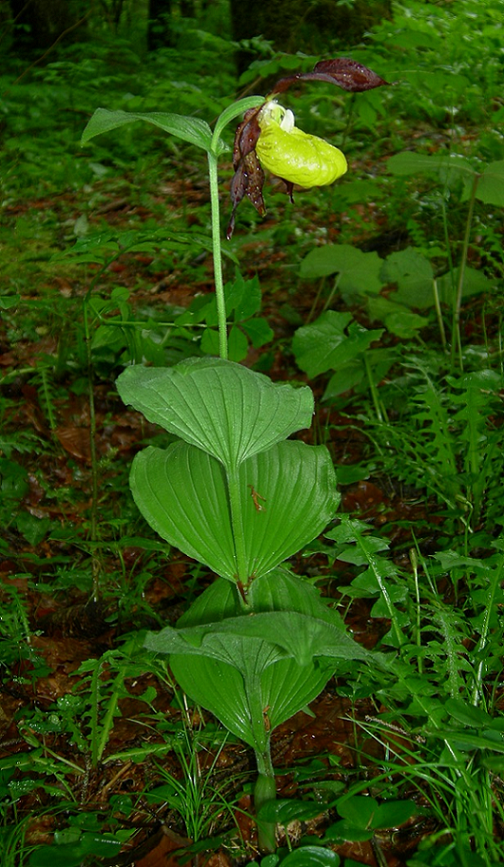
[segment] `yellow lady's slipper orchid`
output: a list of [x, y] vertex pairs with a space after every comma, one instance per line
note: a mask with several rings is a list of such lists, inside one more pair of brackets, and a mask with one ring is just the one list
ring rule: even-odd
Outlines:
[[334, 84], [348, 92], [360, 92], [390, 84], [368, 68], [353, 60], [344, 58], [318, 61], [312, 72], [300, 72], [280, 79], [270, 92], [269, 96], [261, 106], [247, 110], [236, 131], [233, 150], [233, 165], [235, 172], [231, 182], [230, 195], [233, 206], [227, 230], [227, 239], [231, 238], [234, 229], [236, 210], [245, 195], [262, 217], [266, 211], [262, 193], [264, 182], [263, 166], [282, 179], [285, 183], [287, 193], [293, 202], [293, 185], [307, 187], [330, 184], [347, 171], [347, 163], [343, 153], [320, 138], [307, 134], [296, 128], [292, 112], [283, 108], [272, 97], [285, 91], [292, 85], [304, 81], [322, 81]]
[[258, 119], [260, 133], [256, 146], [256, 152], [261, 164], [275, 175], [291, 183], [304, 187], [320, 186], [330, 184], [347, 171], [347, 162], [343, 152], [322, 139], [305, 133], [295, 126], [293, 112], [285, 109], [273, 99], [264, 105], [259, 114]]

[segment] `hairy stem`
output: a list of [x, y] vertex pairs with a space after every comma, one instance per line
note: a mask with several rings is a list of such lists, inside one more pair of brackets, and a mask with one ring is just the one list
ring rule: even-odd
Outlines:
[[222, 254], [220, 224], [220, 212], [218, 188], [218, 156], [225, 147], [220, 138], [222, 132], [226, 125], [250, 108], [257, 107], [264, 101], [262, 97], [252, 97], [238, 101], [230, 106], [220, 115], [217, 121], [212, 138], [211, 147], [207, 154], [209, 170], [213, 256], [214, 279], [215, 287], [218, 322], [220, 358], [228, 359], [228, 341], [222, 263]]

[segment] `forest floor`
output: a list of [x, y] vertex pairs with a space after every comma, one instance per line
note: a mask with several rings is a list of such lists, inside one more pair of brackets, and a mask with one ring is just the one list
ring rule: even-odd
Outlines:
[[[12, 846], [17, 828], [20, 864], [43, 866], [176, 867], [187, 863], [209, 867], [243, 867], [259, 857], [252, 805], [253, 755], [204, 711], [187, 704], [161, 663], [152, 666], [121, 656], [120, 647], [135, 634], [173, 624], [214, 576], [158, 538], [142, 520], [129, 494], [128, 475], [133, 457], [147, 443], [164, 442], [161, 430], [121, 403], [113, 381], [138, 347], [137, 325], [113, 338], [110, 323], [119, 314], [160, 334], [161, 323], [213, 292], [212, 260], [208, 251], [160, 257], [150, 246], [95, 261], [49, 258], [46, 231], [51, 232], [50, 253], [64, 249], [82, 214], [82, 193], [66, 193], [20, 199], [3, 208], [7, 224], [21, 227], [40, 213], [40, 234], [16, 240], [26, 273], [18, 313], [6, 309], [0, 327], [2, 449], [0, 455], [2, 537], [0, 541], [0, 786], [5, 847]], [[285, 239], [275, 218], [284, 200], [238, 248], [242, 277], [261, 281], [262, 314], [274, 333], [269, 345], [249, 349], [244, 363], [279, 381], [310, 382], [317, 406], [312, 428], [300, 434], [306, 442], [327, 445], [340, 476], [341, 511], [364, 521], [389, 544], [394, 567], [412, 574], [412, 547], [426, 557], [446, 547], [455, 522], [430, 491], [375, 461], [370, 396], [362, 391], [323, 401], [327, 376], [310, 380], [298, 367], [290, 344], [295, 330], [321, 313], [327, 286], [294, 278], [287, 247], [294, 228], [286, 218]], [[352, 685], [334, 678], [314, 703], [274, 730], [271, 743], [279, 798], [303, 797], [320, 780], [344, 788], [359, 780], [362, 794], [374, 795], [389, 744], [372, 736], [372, 725], [387, 709], [383, 695], [353, 694]], [[184, 218], [186, 230], [203, 231], [209, 193], [196, 168], [180, 164], [160, 189], [136, 192], [130, 176], [95, 186], [96, 205], [87, 212], [88, 224], [106, 234], [156, 227], [161, 212]], [[337, 604], [354, 639], [369, 649], [375, 648], [390, 628], [389, 618], [370, 614], [377, 598], [344, 595], [355, 574], [354, 563], [330, 558], [322, 539], [290, 561], [295, 573], [306, 576]], [[415, 801], [419, 810], [408, 822], [330, 846], [349, 865], [400, 867], [440, 828], [421, 789], [393, 778], [389, 789]], [[356, 220], [352, 244], [385, 257], [413, 242], [400, 218], [388, 221], [373, 202], [334, 219], [326, 207], [324, 218], [325, 242], [350, 241], [349, 222]], [[479, 295], [465, 299], [459, 322], [464, 341], [479, 349], [498, 339], [502, 323], [498, 302]], [[322, 802], [318, 816], [279, 829], [279, 845], [293, 846], [310, 834], [321, 837], [338, 816]], [[311, 198], [295, 193], [302, 238], [317, 237], [322, 221]], [[412, 744], [416, 737], [391, 720], [390, 737], [405, 766], [414, 762]], [[440, 343], [433, 316], [412, 349]], [[387, 351], [402, 344], [401, 337], [385, 329], [372, 349]], [[353, 314], [363, 328], [375, 327], [365, 304], [356, 304]], [[442, 602], [456, 604], [458, 588], [440, 580]], [[494, 707], [502, 707], [500, 676], [492, 671]], [[468, 261], [475, 270], [485, 263], [476, 244]], [[172, 349], [175, 362], [188, 351], [177, 338]], [[488, 556], [489, 535], [471, 555]], [[347, 305], [337, 293], [331, 309], [345, 312]], [[410, 132], [412, 142], [423, 135], [421, 124]], [[8, 267], [12, 276], [17, 268], [15, 248]], [[492, 428], [500, 430], [501, 418], [491, 415]]]

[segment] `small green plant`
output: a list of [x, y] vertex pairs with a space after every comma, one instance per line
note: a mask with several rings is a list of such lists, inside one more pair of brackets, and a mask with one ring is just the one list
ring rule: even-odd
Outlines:
[[219, 779], [218, 768], [219, 759], [230, 733], [221, 729], [216, 731], [215, 724], [205, 726], [201, 719], [194, 725], [186, 701], [178, 699], [182, 709], [182, 726], [176, 723], [171, 738], [172, 746], [181, 768], [181, 775], [174, 776], [156, 761], [156, 766], [160, 780], [159, 785], [145, 793], [145, 800], [152, 805], [161, 804], [176, 812], [183, 821], [188, 842], [188, 851], [195, 853], [207, 847], [209, 840], [221, 826], [235, 825], [234, 813], [236, 798], [232, 793], [235, 780], [227, 774]]
[[[430, 563], [412, 550], [412, 574], [404, 574], [386, 557], [387, 541], [369, 533], [364, 523], [344, 517], [338, 526], [326, 535], [336, 542], [335, 557], [364, 568], [347, 588], [339, 588], [347, 597], [373, 599], [371, 616], [387, 621], [390, 627], [381, 640], [382, 645], [395, 648], [394, 681], [375, 682], [374, 690], [386, 706], [376, 718], [360, 723], [365, 732], [383, 744], [385, 757], [381, 762], [383, 775], [373, 780], [374, 786], [390, 784], [390, 777], [410, 780], [435, 815], [441, 829], [408, 864], [467, 865], [490, 865], [502, 862], [503, 844], [494, 835], [494, 827], [503, 820], [502, 787], [499, 776], [504, 754], [503, 722], [495, 707], [495, 685], [502, 672], [501, 650], [504, 631], [502, 615], [504, 560], [502, 535], [492, 543], [495, 553], [485, 559], [461, 556], [454, 551], [439, 552]], [[440, 590], [447, 578], [451, 585], [448, 595], [460, 599], [456, 610]]]

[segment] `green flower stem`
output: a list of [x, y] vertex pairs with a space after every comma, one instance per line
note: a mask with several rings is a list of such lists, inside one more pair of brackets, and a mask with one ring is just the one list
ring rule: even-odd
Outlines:
[[228, 339], [223, 278], [218, 185], [218, 156], [226, 148], [220, 137], [225, 126], [248, 109], [258, 107], [264, 102], [264, 98], [255, 96], [240, 100], [227, 108], [218, 118], [211, 141], [211, 148], [207, 153], [209, 172], [211, 208], [211, 218], [213, 253], [214, 281], [215, 287], [219, 337], [219, 350], [220, 358], [228, 359]]
[[438, 288], [436, 279], [433, 279], [433, 292], [436, 315], [438, 323], [443, 350], [446, 352], [447, 348], [447, 344], [445, 331], [441, 308]]
[[219, 341], [219, 354], [222, 359], [228, 359], [228, 347], [226, 314], [222, 266], [222, 257], [220, 227], [220, 220], [218, 186], [218, 170], [217, 157], [212, 151], [207, 152], [209, 171], [211, 208], [214, 279], [218, 321]]
[[91, 296], [92, 285], [84, 298], [83, 307], [83, 314], [88, 383], [88, 395], [90, 420], [89, 437], [91, 465], [91, 487], [92, 491], [90, 517], [90, 540], [92, 544], [92, 553], [91, 557], [92, 571], [93, 601], [98, 601], [100, 594], [100, 561], [96, 551], [96, 543], [98, 539], [98, 462], [96, 446], [96, 416], [94, 396], [94, 371], [91, 348], [91, 332], [89, 320], [89, 303]]

